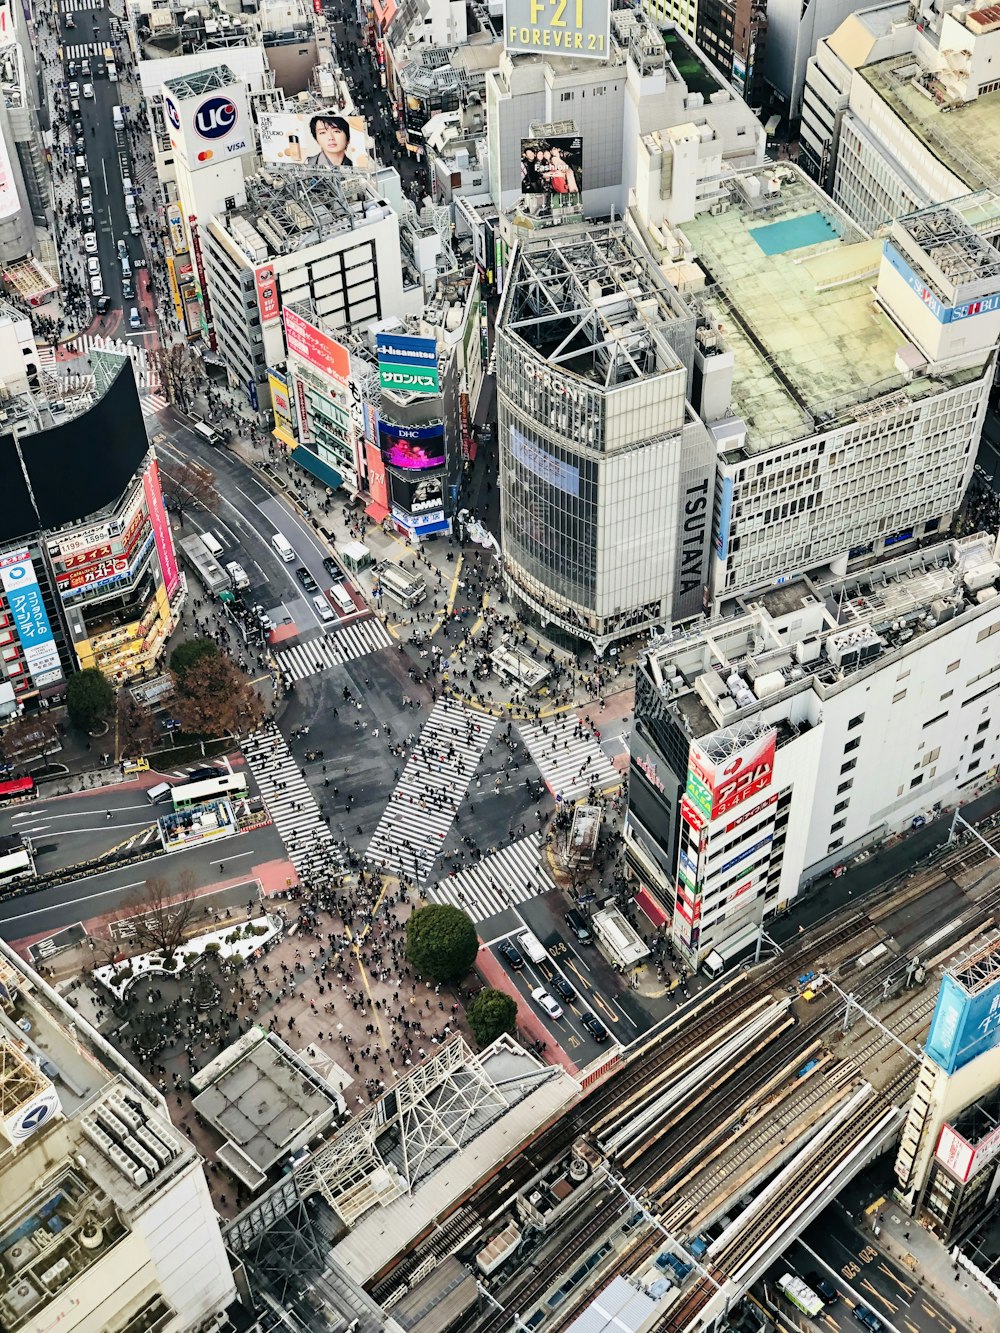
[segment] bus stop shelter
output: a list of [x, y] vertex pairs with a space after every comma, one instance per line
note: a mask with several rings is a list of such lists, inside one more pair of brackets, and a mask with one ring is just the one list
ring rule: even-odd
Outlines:
[[613, 963], [623, 970], [630, 969], [650, 954], [651, 950], [616, 906], [608, 906], [594, 913], [592, 920], [592, 925], [599, 942]]

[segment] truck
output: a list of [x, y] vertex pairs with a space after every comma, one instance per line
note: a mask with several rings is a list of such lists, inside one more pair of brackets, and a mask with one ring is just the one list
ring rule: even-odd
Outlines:
[[230, 579], [223, 567], [207, 549], [200, 535], [192, 534], [181, 539], [178, 544], [182, 556], [200, 580], [208, 593], [215, 594], [230, 588]]
[[548, 953], [533, 932], [526, 930], [517, 937], [517, 943], [522, 952], [526, 954], [531, 961], [537, 965], [547, 961]]
[[238, 590], [242, 589], [246, 589], [250, 587], [250, 580], [246, 572], [240, 563], [236, 561], [231, 561], [224, 567], [230, 579], [234, 588]]
[[702, 969], [707, 976], [717, 978], [725, 969], [730, 964], [756, 944], [760, 928], [756, 923], [751, 923], [743, 928], [711, 950], [702, 963]]

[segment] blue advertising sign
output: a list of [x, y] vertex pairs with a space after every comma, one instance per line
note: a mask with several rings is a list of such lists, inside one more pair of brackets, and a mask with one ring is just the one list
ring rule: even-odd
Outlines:
[[913, 270], [893, 244], [886, 239], [883, 243], [883, 254], [891, 266], [907, 284], [920, 298], [937, 320], [942, 323], [952, 323], [1000, 309], [1000, 292], [987, 295], [958, 306], [946, 306], [940, 299]]
[[30, 557], [25, 552], [0, 569], [0, 578], [32, 680], [37, 684], [38, 678], [60, 667], [58, 652]]
[[715, 540], [716, 552], [720, 559], [724, 560], [728, 558], [734, 485], [731, 477], [724, 477], [722, 483], [718, 530]]
[[946, 973], [943, 977], [925, 1048], [927, 1055], [947, 1073], [951, 1074], [969, 1063], [978, 1056], [1000, 1044], [1000, 979], [977, 993], [971, 995], [956, 978]]
[[375, 336], [378, 360], [403, 365], [412, 365], [428, 368], [438, 368], [436, 339], [388, 333], [380, 333]]

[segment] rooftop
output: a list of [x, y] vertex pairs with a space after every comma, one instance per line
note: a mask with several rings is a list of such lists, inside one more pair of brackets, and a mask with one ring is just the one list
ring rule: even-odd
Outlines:
[[328, 236], [377, 220], [392, 212], [389, 204], [376, 196], [366, 176], [336, 171], [318, 171], [312, 174], [298, 167], [280, 168], [272, 166], [245, 180], [247, 203], [226, 214], [225, 221], [229, 234], [251, 262], [258, 263], [267, 258], [296, 252], [316, 244]]
[[907, 54], [868, 65], [859, 72], [886, 104], [946, 167], [972, 190], [993, 187], [1000, 176], [1000, 135], [996, 131], [1000, 118], [1000, 90], [980, 96], [974, 101], [957, 105], [947, 102], [943, 89], [932, 72], [924, 70], [913, 55]]
[[906, 382], [895, 366], [896, 352], [908, 339], [873, 301], [872, 289], [881, 261], [881, 243], [866, 238], [795, 166], [783, 165], [739, 171], [731, 178], [730, 205], [717, 214], [703, 213], [682, 227], [712, 285], [699, 300], [719, 325], [727, 347], [735, 353], [733, 410], [747, 422], [747, 451], [753, 453], [807, 436], [834, 418], [853, 415], [857, 404], [897, 389], [919, 396], [927, 381]]

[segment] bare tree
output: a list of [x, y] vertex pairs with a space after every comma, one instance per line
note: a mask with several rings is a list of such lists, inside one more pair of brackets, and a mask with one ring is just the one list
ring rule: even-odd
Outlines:
[[0, 733], [0, 749], [6, 762], [12, 765], [20, 765], [61, 748], [58, 732], [55, 722], [46, 717], [35, 714], [17, 717], [7, 724]]
[[182, 870], [173, 879], [160, 875], [147, 878], [142, 889], [138, 890], [129, 902], [134, 914], [131, 920], [136, 940], [144, 951], [160, 953], [166, 962], [171, 959], [186, 937], [188, 929], [198, 917], [198, 901], [193, 895], [196, 886], [193, 870]]
[[203, 359], [187, 344], [179, 342], [159, 347], [153, 355], [154, 364], [164, 393], [172, 403], [184, 409], [189, 407], [207, 380]]
[[204, 737], [245, 734], [259, 726], [263, 713], [263, 703], [246, 674], [237, 667], [225, 652], [201, 657], [186, 670], [182, 678], [175, 677], [177, 688], [176, 712], [184, 731], [192, 735]]
[[219, 505], [219, 495], [215, 485], [215, 475], [209, 469], [191, 460], [180, 463], [164, 460], [161, 464], [161, 470], [167, 483], [164, 488], [166, 502], [171, 511], [177, 513], [182, 523], [185, 510], [196, 506], [213, 513]]
[[158, 732], [155, 720], [147, 704], [139, 702], [127, 688], [120, 690], [117, 701], [117, 719], [119, 750], [122, 756], [141, 756], [151, 749], [158, 738]]

